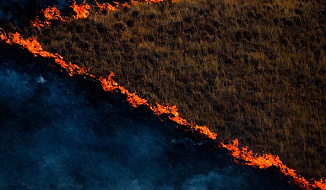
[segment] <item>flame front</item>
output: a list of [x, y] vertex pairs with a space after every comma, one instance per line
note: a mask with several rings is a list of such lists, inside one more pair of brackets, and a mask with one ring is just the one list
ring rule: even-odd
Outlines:
[[[288, 168], [279, 158], [278, 156], [269, 154], [264, 154], [261, 156], [254, 154], [250, 149], [250, 151], [245, 147], [241, 149], [239, 147], [238, 140], [236, 139], [227, 144], [221, 143], [223, 147], [228, 149], [233, 157], [234, 157], [236, 162], [239, 163], [239, 161], [244, 161], [246, 165], [257, 167], [261, 169], [266, 169], [272, 166], [274, 166], [278, 168], [281, 172], [287, 176], [292, 177], [293, 180], [295, 184], [304, 189], [311, 189], [310, 186], [309, 182], [302, 177], [298, 176], [293, 169]], [[318, 187], [315, 181], [315, 184], [312, 184], [312, 187], [316, 188]]]
[[[196, 130], [213, 140], [217, 140], [217, 134], [210, 131], [208, 127], [204, 126], [199, 126], [193, 123], [189, 123], [187, 120], [180, 117], [176, 106], [172, 106], [168, 104], [164, 106], [157, 103], [154, 105], [149, 104], [146, 100], [141, 98], [135, 93], [131, 93], [123, 87], [118, 85], [112, 78], [114, 74], [112, 71], [108, 77], [101, 76], [97, 78], [93, 75], [88, 73], [86, 68], [83, 68], [71, 63], [66, 63], [62, 56], [44, 51], [38, 42], [36, 37], [33, 37], [25, 39], [22, 38], [19, 33], [11, 33], [7, 34], [0, 29], [0, 40], [5, 43], [13, 45], [14, 44], [20, 45], [22, 47], [27, 49], [36, 56], [54, 59], [55, 63], [59, 65], [68, 72], [71, 77], [75, 74], [85, 75], [100, 81], [104, 91], [118, 92], [126, 95], [127, 99], [131, 106], [136, 107], [143, 105], [151, 109], [155, 115], [159, 116], [166, 114], [170, 120], [191, 130]], [[264, 154], [260, 156], [245, 148], [239, 148], [238, 140], [236, 139], [225, 144], [221, 141], [221, 146], [229, 150], [230, 154], [234, 157], [234, 159], [238, 164], [241, 161], [248, 165], [262, 169], [266, 169], [272, 166], [276, 167], [286, 176], [290, 177], [295, 184], [304, 189], [311, 189], [318, 188], [324, 190], [326, 190], [326, 178], [318, 180], [312, 179], [309, 182], [302, 177], [296, 174], [294, 170], [287, 167], [277, 156], [269, 154]], [[88, 18], [90, 6], [84, 2], [82, 5], [78, 5], [74, 2], [72, 6], [71, 6], [77, 15], [73, 19]], [[68, 20], [61, 17], [58, 9], [50, 7], [44, 11], [44, 15], [47, 21], [53, 19]], [[115, 3], [115, 6], [107, 4], [100, 4], [96, 2], [98, 9], [99, 7], [100, 12], [105, 10], [109, 11], [116, 10], [120, 7], [130, 7], [130, 5], [125, 3], [123, 4]], [[36, 18], [35, 27], [43, 27], [44, 24]], [[145, 3], [156, 3], [164, 0], [144, 0]], [[137, 4], [139, 1], [131, 1], [132, 5]], [[34, 26], [33, 21], [32, 24]]]
[[36, 37], [32, 37], [25, 39], [24, 40], [18, 32], [6, 34], [3, 30], [0, 30], [0, 40], [4, 42], [11, 45], [16, 44], [22, 46], [22, 47], [27, 49], [35, 56], [39, 56], [47, 58], [53, 58], [56, 64], [57, 64], [66, 70], [70, 76], [74, 75], [76, 73], [82, 75], [88, 75], [93, 77], [94, 76], [88, 73], [87, 73], [86, 69], [74, 64], [70, 63], [67, 64], [63, 59], [63, 57], [57, 54], [50, 53], [46, 51], [44, 51], [39, 42], [38, 42]]
[[301, 188], [306, 189], [314, 189], [318, 188], [324, 190], [326, 189], [326, 178], [318, 180], [312, 179], [310, 181], [310, 183], [304, 178], [300, 176], [295, 173], [295, 170], [288, 168], [280, 159], [277, 155], [265, 154], [261, 156], [253, 153], [252, 150], [248, 151], [248, 148], [245, 147], [240, 149], [239, 147], [238, 140], [236, 139], [227, 144], [223, 144], [225, 143], [221, 142], [221, 145], [229, 150], [231, 154], [234, 158], [237, 163], [239, 163], [239, 161], [244, 161], [246, 165], [257, 167], [261, 169], [266, 169], [272, 166], [274, 166], [278, 168], [284, 175], [292, 178], [293, 182]]
[[31, 25], [39, 29], [44, 27], [45, 26], [50, 26], [50, 22], [51, 20], [55, 20], [68, 21], [72, 19], [78, 19], [87, 18], [89, 15], [89, 9], [92, 7], [85, 2], [79, 5], [74, 1], [72, 5], [70, 7], [72, 8], [76, 15], [75, 15], [71, 18], [67, 17], [63, 17], [61, 16], [61, 12], [55, 7], [48, 7], [43, 11], [42, 11], [45, 21], [41, 21], [37, 16], [32, 22], [31, 20]]
[[99, 81], [101, 81], [102, 87], [105, 91], [120, 91], [120, 93], [124, 94], [127, 96], [127, 100], [130, 104], [131, 106], [136, 107], [143, 105], [147, 106], [152, 110], [155, 115], [160, 116], [164, 114], [168, 115], [169, 119], [180, 125], [186, 126], [192, 130], [197, 130], [202, 134], [204, 134], [210, 138], [214, 140], [216, 140], [216, 138], [217, 134], [212, 132], [205, 126], [200, 126], [193, 124], [189, 123], [187, 120], [180, 117], [178, 111], [175, 104], [173, 107], [168, 104], [165, 106], [158, 104], [157, 102], [155, 106], [154, 106], [148, 103], [146, 99], [143, 99], [139, 97], [136, 93], [131, 93], [126, 89], [123, 87], [118, 85], [112, 78], [115, 75], [112, 71], [109, 76], [105, 77], [99, 77]]

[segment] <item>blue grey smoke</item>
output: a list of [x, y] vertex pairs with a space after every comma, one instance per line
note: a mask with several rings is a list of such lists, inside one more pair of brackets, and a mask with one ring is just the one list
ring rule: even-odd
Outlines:
[[[219, 150], [207, 142], [197, 143], [182, 132], [177, 130], [172, 123], [163, 122], [142, 110], [132, 108], [120, 100], [115, 101], [111, 98], [104, 100], [102, 92], [93, 90], [83, 85], [74, 78], [55, 72], [55, 69], [45, 67], [48, 63], [29, 57], [18, 59], [7, 51], [3, 50], [0, 55], [0, 189], [99, 189], [157, 189], [166, 190], [245, 189], [296, 189], [271, 171], [265, 171], [246, 166], [240, 166], [232, 162], [225, 150]], [[104, 96], [113, 96], [111, 93]]]

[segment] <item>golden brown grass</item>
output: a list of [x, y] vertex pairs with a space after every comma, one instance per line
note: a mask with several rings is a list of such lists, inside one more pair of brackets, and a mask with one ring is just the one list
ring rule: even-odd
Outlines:
[[255, 151], [276, 154], [291, 168], [296, 169], [299, 174], [309, 178], [326, 176], [326, 65], [326, 9], [325, 1], [280, 0], [186, 0], [174, 4], [167, 2], [150, 5], [141, 5], [107, 14], [93, 14], [87, 19], [67, 23], [56, 21], [52, 23], [52, 27], [44, 28], [39, 32], [29, 28], [24, 31], [25, 35], [37, 34], [44, 48], [52, 52], [57, 52], [67, 60], [82, 66], [91, 67], [90, 72], [97, 75], [107, 75], [111, 71], [116, 73], [116, 81], [131, 91], [136, 91], [141, 97], [153, 102], [176, 104], [182, 116], [201, 125], [206, 125], [217, 133], [220, 140], [230, 140], [238, 137], [241, 146], [247, 146]]

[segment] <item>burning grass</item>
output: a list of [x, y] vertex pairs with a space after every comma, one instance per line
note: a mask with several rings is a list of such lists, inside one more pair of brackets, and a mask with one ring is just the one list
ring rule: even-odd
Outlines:
[[[37, 34], [42, 45], [48, 52], [57, 52], [65, 58], [60, 59], [85, 67], [91, 67], [90, 72], [97, 76], [107, 75], [113, 71], [119, 84], [132, 92], [136, 91], [143, 98], [133, 104], [164, 103], [168, 102], [180, 108], [180, 122], [185, 122], [181, 117], [189, 119], [199, 124], [209, 126], [212, 131], [218, 132], [218, 138], [222, 140], [239, 139], [240, 144], [261, 153], [266, 152], [277, 155], [289, 166], [304, 176], [317, 178], [325, 176], [326, 170], [325, 156], [326, 118], [325, 96], [326, 92], [325, 21], [325, 3], [316, 1], [260, 1], [256, 0], [248, 2], [239, 0], [231, 1], [203, 1], [188, 0], [174, 4], [163, 2], [151, 5], [143, 4], [101, 14], [92, 14], [86, 19], [65, 22], [57, 19], [53, 24], [38, 31], [31, 28], [24, 31], [24, 35]], [[134, 94], [128, 92], [131, 99]], [[173, 112], [173, 108], [169, 108], [169, 112]]]

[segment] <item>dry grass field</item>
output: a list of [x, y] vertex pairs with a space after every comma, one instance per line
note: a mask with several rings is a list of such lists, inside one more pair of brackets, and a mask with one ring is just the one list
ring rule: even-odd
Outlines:
[[37, 35], [43, 47], [50, 52], [57, 52], [67, 60], [82, 66], [91, 67], [90, 72], [96, 75], [108, 75], [111, 70], [116, 74], [115, 80], [121, 85], [132, 91], [136, 91], [139, 96], [151, 102], [176, 104], [182, 117], [201, 125], [205, 125], [218, 134], [218, 140], [229, 140], [238, 138], [241, 146], [247, 146], [256, 152], [277, 154], [291, 168], [296, 169], [298, 174], [308, 178], [313, 177], [318, 178], [326, 176], [326, 31], [326, 2], [321, 0], [186, 0], [175, 3], [163, 2], [150, 5], [143, 4], [107, 13], [97, 14], [92, 13], [87, 19], [77, 20], [70, 22], [53, 21], [51, 27], [45, 27], [40, 31], [30, 28], [21, 29], [26, 36]]

